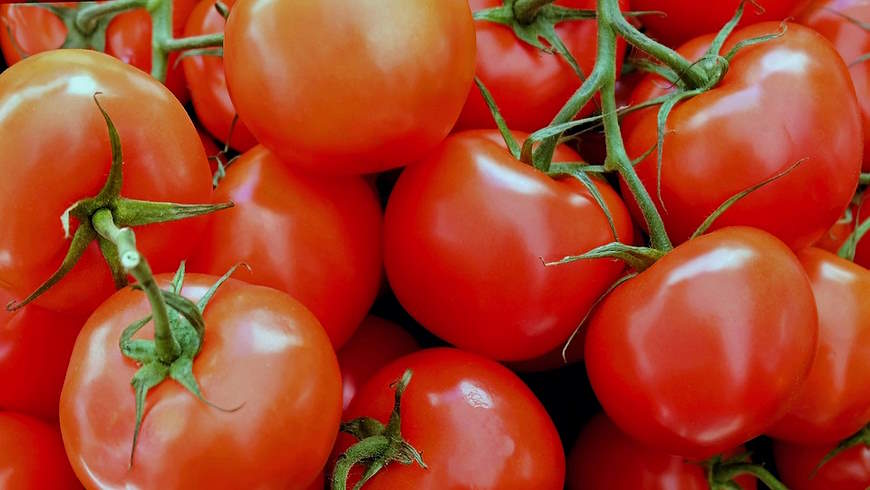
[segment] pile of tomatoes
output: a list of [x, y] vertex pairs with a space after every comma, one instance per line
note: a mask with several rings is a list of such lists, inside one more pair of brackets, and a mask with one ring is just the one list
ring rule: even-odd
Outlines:
[[[0, 311], [0, 485], [3, 489], [132, 488], [150, 489], [631, 490], [755, 489], [862, 490], [870, 486], [870, 278], [870, 200], [864, 197], [870, 161], [870, 2], [863, 0], [619, 0], [117, 0], [96, 4], [0, 4], [0, 47], [7, 66], [0, 74], [0, 297], [9, 311]], [[159, 55], [169, 69], [164, 81], [151, 76]]]

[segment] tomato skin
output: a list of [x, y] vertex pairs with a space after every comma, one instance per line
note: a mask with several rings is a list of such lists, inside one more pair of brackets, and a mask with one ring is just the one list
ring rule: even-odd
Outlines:
[[308, 176], [289, 168], [261, 145], [246, 153], [230, 167], [215, 193], [216, 202], [233, 201], [235, 208], [214, 215], [189, 263], [190, 271], [220, 274], [239, 262], [251, 265], [252, 275], [244, 278], [250, 282], [276, 288], [286, 292], [304, 304], [318, 317], [337, 349], [344, 344], [365, 317], [377, 294], [382, 276], [381, 242], [382, 212], [374, 191], [363, 179], [355, 176], [344, 177]]
[[[0, 236], [0, 282], [18, 297], [25, 297], [55, 271], [69, 247], [58, 218], [76, 201], [97, 195], [105, 182], [111, 162], [111, 151], [105, 122], [92, 99], [95, 92], [102, 92], [99, 100], [113, 120], [121, 138], [124, 164], [123, 198], [195, 204], [211, 202], [211, 179], [204, 151], [191, 120], [176, 98], [150, 76], [102, 53], [80, 50], [57, 50], [32, 56], [7, 69], [0, 78], [0, 146], [5, 154], [0, 165], [0, 207], [23, 211], [6, 214]], [[37, 300], [37, 304], [53, 310], [90, 312], [115, 290], [113, 280], [95, 241], [68, 275]], [[191, 250], [206, 219], [199, 219], [136, 227], [137, 245], [156, 272], [174, 270]], [[63, 165], [58, 165], [58, 152], [62, 152]]]
[[[129, 383], [138, 366], [122, 355], [117, 345], [123, 329], [150, 312], [145, 295], [128, 287], [115, 294], [96, 310], [84, 327], [74, 349], [61, 398], [60, 421], [65, 447], [74, 469], [88, 488], [226, 488], [303, 489], [319, 475], [331, 451], [341, 414], [340, 370], [327, 337], [314, 316], [301, 304], [279, 291], [230, 279], [219, 289], [204, 313], [206, 332], [201, 352], [194, 362], [194, 372], [205, 398], [220, 407], [244, 406], [235, 412], [222, 412], [203, 403], [170, 379], [150, 392], [132, 469], [128, 468], [135, 417], [134, 395]], [[196, 301], [218, 278], [212, 276], [187, 274], [182, 295]], [[134, 338], [154, 338], [151, 323]], [[157, 276], [160, 287], [168, 287], [170, 275]]]
[[784, 484], [791, 490], [865, 490], [870, 484], [870, 447], [859, 445], [845, 451], [828, 462], [811, 478], [810, 475], [825, 455], [833, 449], [834, 445], [818, 447], [810, 447], [775, 441], [774, 446], [774, 454], [779, 475]]
[[[344, 415], [345, 422], [361, 416], [370, 416], [386, 423], [393, 406], [394, 392], [389, 386], [407, 369], [413, 370], [413, 376], [402, 398], [402, 434], [408, 442], [421, 452], [428, 469], [394, 464], [387, 467], [365, 485], [366, 490], [393, 490], [397, 489], [438, 490], [470, 489], [481, 490], [561, 490], [564, 484], [565, 462], [563, 450], [556, 429], [544, 408], [525, 384], [506, 368], [490, 360], [457, 349], [437, 348], [420, 351], [398, 359], [377, 372], [363, 387]], [[355, 440], [347, 434], [340, 434], [335, 451], [340, 454]], [[353, 487], [362, 472], [357, 466], [348, 482], [348, 488]]]
[[[190, 56], [181, 61], [189, 86], [194, 109], [201, 123], [220, 141], [226, 142], [230, 135], [230, 129], [236, 113], [227, 88], [222, 58], [213, 56]], [[215, 8], [216, 0], [204, 0], [197, 4], [189, 18], [184, 32], [186, 36], [191, 36], [223, 32], [225, 20]], [[242, 121], [238, 120], [233, 128], [230, 146], [241, 152], [247, 151], [258, 143]], [[231, 8], [235, 1], [226, 1], [225, 5]]]
[[[0, 410], [32, 415], [51, 422], [58, 418], [58, 403], [72, 348], [84, 319], [71, 315], [60, 315], [30, 304], [13, 314], [0, 309]], [[0, 307], [5, 307], [14, 297], [0, 288]]]
[[[655, 11], [664, 12], [667, 16], [647, 15], [640, 18], [650, 35], [670, 46], [678, 46], [695, 37], [718, 32], [735, 14], [740, 0], [721, 0], [706, 2], [700, 2], [693, 0], [632, 0], [633, 11]], [[752, 4], [746, 4], [739, 26], [745, 26], [766, 21], [780, 21], [796, 13], [807, 0], [758, 0], [757, 4], [765, 9], [760, 13]]]
[[819, 315], [819, 340], [818, 349], [809, 376], [802, 386], [788, 413], [766, 432], [776, 438], [806, 445], [818, 445], [837, 442], [854, 434], [870, 420], [870, 395], [866, 388], [870, 380], [870, 301], [870, 271], [826, 251], [810, 248], [798, 254], [812, 285]]
[[[650, 449], [631, 439], [620, 431], [604, 414], [598, 414], [583, 429], [568, 457], [567, 490], [605, 489], [612, 490], [710, 490], [705, 472], [701, 465], [687, 461], [680, 457]], [[751, 477], [742, 477], [737, 480], [743, 490], [756, 490], [755, 480]]]
[[455, 124], [472, 83], [475, 59], [474, 23], [466, 0], [364, 0], [349, 2], [342, 0], [239, 0], [226, 25], [224, 60], [230, 94], [241, 118], [258, 140], [289, 164], [313, 171], [335, 174], [363, 174], [397, 167], [421, 158], [441, 142]]
[[56, 427], [34, 418], [25, 415], [9, 412], [0, 412], [0, 473], [4, 490], [76, 490], [82, 488], [72, 471], [65, 454], [60, 435]]
[[[657, 198], [656, 151], [635, 167], [663, 215], [666, 228], [674, 242], [683, 243], [710, 214], [730, 197], [783, 171], [805, 158], [803, 163], [787, 175], [747, 196], [724, 213], [714, 224], [714, 228], [737, 225], [756, 227], [772, 233], [797, 250], [812, 244], [842, 216], [857, 187], [863, 152], [860, 114], [847, 68], [831, 45], [818, 34], [797, 24], [789, 24], [783, 37], [742, 50], [732, 60], [726, 77], [716, 88], [677, 105], [669, 116], [662, 160], [661, 187], [664, 209]], [[625, 127], [628, 155], [638, 157], [655, 145], [657, 110], [648, 110], [629, 120]], [[737, 41], [779, 31], [779, 23], [762, 23], [738, 31], [728, 39], [723, 52], [727, 52]], [[639, 85], [632, 102], [636, 103], [666, 93], [669, 89], [660, 79], [650, 77]], [[696, 39], [679, 50], [693, 60], [712, 38]], [[627, 200], [637, 221], [641, 216], [632, 199]], [[819, 97], [821, 92], [832, 96]]]
[[398, 325], [390, 321], [371, 315], [365, 318], [362, 323], [351, 338], [337, 354], [342, 376], [343, 400], [343, 409], [347, 409], [352, 400], [368, 379], [389, 362], [419, 349], [419, 345], [413, 337]]
[[[491, 93], [508, 125], [511, 129], [531, 132], [547, 126], [583, 81], [557, 53], [546, 53], [517, 38], [510, 27], [479, 19], [475, 23], [477, 40], [477, 61], [476, 74]], [[557, 23], [556, 32], [577, 61], [584, 74], [589, 74], [593, 70], [597, 49], [597, 22], [592, 20]], [[457, 129], [495, 128], [493, 117], [477, 87], [473, 86], [457, 123]], [[555, 3], [563, 7], [595, 10], [595, 0], [563, 0]], [[499, 0], [468, 0], [474, 12], [504, 4]], [[619, 74], [626, 44], [620, 39], [617, 51], [617, 72]], [[581, 117], [592, 113], [596, 108], [595, 103], [588, 103], [580, 113]], [[622, 2], [624, 8], [628, 2]]]
[[[613, 260], [580, 261], [557, 267], [546, 267], [541, 259], [556, 260], [614, 241], [604, 214], [580, 183], [573, 180], [555, 180], [510, 156], [498, 131], [484, 130], [453, 134], [426, 159], [408, 167], [400, 177], [389, 200], [385, 216], [385, 266], [391, 286], [405, 309], [428, 330], [458, 347], [499, 360], [515, 361], [532, 359], [556, 348], [568, 338], [597, 298], [617, 279], [624, 266]], [[633, 239], [630, 219], [618, 195], [603, 182], [597, 185], [607, 202], [620, 237], [629, 242]], [[578, 161], [580, 156], [564, 147], [557, 152], [556, 161]]]
[[628, 435], [656, 449], [698, 460], [726, 451], [763, 433], [783, 414], [807, 376], [816, 350], [818, 333], [817, 314], [811, 287], [799, 261], [783, 243], [761, 230], [739, 227], [718, 230], [680, 245], [640, 275], [618, 286], [599, 306], [589, 322], [586, 337], [585, 359], [591, 386], [609, 417]]

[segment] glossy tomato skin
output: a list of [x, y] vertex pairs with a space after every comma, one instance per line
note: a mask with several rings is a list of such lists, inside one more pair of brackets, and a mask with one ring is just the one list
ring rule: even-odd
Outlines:
[[56, 427], [34, 418], [24, 415], [11, 412], [0, 412], [0, 473], [4, 490], [76, 490], [82, 488], [75, 476], [66, 457], [60, 435]]
[[[710, 490], [704, 468], [699, 464], [687, 461], [683, 458], [647, 448], [624, 434], [603, 414], [598, 414], [583, 429], [568, 457], [567, 490], [607, 489], [612, 490]], [[743, 490], [753, 490], [757, 487], [752, 477], [741, 477], [737, 480]]]
[[336, 348], [344, 344], [366, 315], [377, 294], [382, 275], [381, 242], [382, 212], [374, 191], [363, 179], [355, 176], [344, 177], [308, 176], [289, 168], [261, 145], [246, 153], [230, 167], [215, 194], [216, 202], [234, 201], [234, 208], [213, 216], [189, 265], [191, 271], [219, 274], [241, 261], [250, 264], [253, 275], [245, 279], [251, 282], [283, 290], [304, 304], [318, 317]]
[[419, 345], [413, 337], [398, 325], [388, 320], [369, 315], [365, 318], [362, 323], [351, 338], [337, 354], [342, 376], [343, 400], [343, 409], [347, 409], [352, 400], [368, 379], [389, 362], [419, 349]]
[[[122, 355], [118, 347], [120, 334], [129, 324], [149, 314], [146, 296], [128, 287], [112, 296], [91, 315], [76, 344], [61, 397], [60, 421], [66, 450], [74, 469], [87, 488], [223, 488], [304, 489], [318, 476], [327, 460], [336, 435], [341, 412], [341, 391], [338, 365], [329, 341], [315, 317], [301, 304], [279, 291], [230, 279], [220, 289], [204, 312], [206, 332], [201, 351], [194, 362], [194, 372], [205, 398], [220, 407], [243, 407], [234, 412], [224, 412], [208, 406], [170, 379], [150, 392], [133, 465], [128, 468], [135, 417], [135, 403], [130, 381], [138, 366]], [[187, 274], [182, 295], [196, 301], [218, 279], [213, 276]], [[133, 338], [154, 338], [150, 324]], [[157, 276], [160, 286], [166, 288], [171, 277]]]
[[472, 83], [475, 59], [474, 25], [467, 0], [365, 0], [350, 2], [343, 0], [239, 0], [234, 7], [226, 26], [224, 61], [231, 97], [239, 114], [257, 139], [289, 164], [324, 173], [339, 174], [363, 174], [397, 167], [421, 158], [441, 142], [455, 124]]
[[[657, 198], [657, 157], [654, 151], [635, 168], [663, 215], [668, 233], [678, 243], [684, 242], [710, 214], [730, 197], [783, 171], [803, 160], [791, 173], [759, 189], [730, 208], [714, 224], [714, 228], [736, 225], [758, 227], [775, 235], [797, 250], [812, 244], [842, 216], [857, 187], [863, 152], [863, 138], [859, 111], [847, 68], [831, 45], [816, 32], [791, 23], [782, 37], [740, 51], [732, 60], [726, 76], [716, 88], [677, 105], [668, 118], [661, 170], [662, 205]], [[625, 129], [627, 149], [631, 157], [639, 157], [655, 145], [657, 110], [648, 110], [628, 120]], [[738, 41], [779, 31], [779, 23], [762, 23], [739, 30], [726, 43], [723, 53]], [[648, 78], [635, 90], [634, 104], [665, 93], [670, 89], [660, 79]], [[713, 37], [692, 41], [679, 51], [695, 60]], [[641, 217], [632, 199], [628, 201], [636, 219]]]
[[870, 394], [866, 388], [870, 382], [870, 281], [870, 271], [829, 252], [809, 247], [798, 254], [812, 285], [819, 316], [819, 340], [818, 349], [809, 376], [802, 386], [788, 413], [766, 432], [776, 438], [806, 445], [818, 445], [837, 442], [852, 435], [870, 421]]
[[[428, 470], [415, 465], [391, 464], [366, 484], [366, 490], [408, 489], [423, 490], [454, 490], [464, 489], [487, 490], [561, 490], [564, 484], [565, 460], [558, 434], [546, 411], [525, 384], [505, 367], [479, 356], [454, 349], [440, 348], [423, 350], [398, 359], [380, 370], [366, 383], [343, 416], [345, 421], [362, 416], [370, 416], [386, 423], [393, 406], [394, 392], [390, 385], [411, 368], [413, 376], [401, 401], [402, 433], [406, 441], [421, 451]], [[339, 454], [355, 441], [349, 435], [341, 434], [336, 447]], [[362, 473], [356, 467], [347, 485], [350, 489]]]
[[[60, 393], [73, 345], [85, 318], [72, 315], [57, 314], [32, 305], [13, 313], [0, 310], [0, 410], [27, 414], [51, 421], [57, 420]], [[12, 295], [0, 289], [0, 308], [14, 299]]]
[[[391, 285], [403, 307], [428, 330], [458, 347], [500, 360], [515, 361], [533, 359], [554, 349], [568, 338], [598, 297], [618, 278], [624, 266], [613, 260], [581, 261], [557, 267], [546, 267], [542, 260], [557, 260], [614, 241], [604, 213], [578, 181], [555, 180], [511, 157], [497, 131], [465, 131], [451, 136], [426, 159], [407, 168], [398, 181], [389, 200], [385, 217], [385, 267]], [[616, 192], [600, 181], [597, 186], [606, 200], [621, 239], [630, 242], [633, 238], [629, 216]], [[556, 161], [577, 161], [581, 157], [567, 148], [558, 149]]]
[[[558, 53], [547, 53], [518, 39], [510, 27], [480, 19], [475, 23], [477, 40], [477, 61], [476, 74], [491, 93], [508, 125], [511, 129], [531, 132], [547, 126], [583, 81]], [[593, 20], [563, 22], [556, 25], [556, 32], [577, 61], [583, 73], [588, 75], [593, 70], [597, 48], [597, 23]], [[457, 129], [495, 128], [492, 115], [477, 87], [473, 86], [457, 123]], [[561, 0], [556, 5], [570, 8], [595, 10], [595, 0]], [[501, 0], [468, 0], [474, 12], [502, 5]], [[626, 45], [621, 39], [617, 51], [617, 74], [620, 69]], [[588, 103], [580, 115], [587, 115], [596, 109], [595, 103]], [[628, 2], [621, 2], [624, 8]]]
[[[671, 46], [678, 46], [694, 37], [717, 32], [735, 15], [740, 0], [720, 0], [705, 2], [699, 2], [695, 0], [632, 0], [632, 9], [640, 11], [655, 11], [664, 12], [667, 16], [647, 15], [640, 18], [650, 35]], [[744, 13], [739, 25], [743, 26], [766, 21], [781, 21], [796, 13], [808, 1], [804, 0], [759, 0], [755, 2], [762, 7], [762, 12], [749, 3], [745, 5]]]
[[[210, 203], [211, 187], [208, 164], [196, 130], [182, 106], [172, 94], [149, 76], [105, 54], [80, 50], [58, 50], [29, 57], [6, 70], [0, 78], [0, 145], [5, 153], [0, 168], [4, 176], [0, 183], [0, 207], [22, 211], [6, 214], [0, 236], [0, 283], [19, 297], [25, 297], [58, 268], [70, 243], [65, 237], [59, 219], [66, 209], [81, 199], [97, 195], [105, 181], [112, 160], [106, 124], [94, 102], [94, 92], [102, 92], [99, 100], [113, 120], [122, 141], [124, 179], [121, 194], [125, 198], [182, 203]], [[89, 312], [114, 291], [114, 282], [95, 241], [68, 275], [37, 300], [37, 304], [55, 310]], [[202, 218], [136, 228], [137, 245], [156, 272], [174, 270], [191, 250], [206, 220]]]
[[591, 385], [608, 416], [627, 434], [651, 447], [677, 455], [700, 460], [742, 444], [766, 431], [786, 410], [808, 374], [817, 345], [818, 329], [817, 314], [812, 290], [799, 261], [783, 243], [767, 233], [752, 228], [732, 227], [712, 232], [681, 245], [638, 276], [617, 287], [599, 306], [588, 324], [584, 356]]
[[[215, 137], [225, 143], [230, 136], [230, 129], [236, 113], [227, 88], [222, 58], [214, 56], [188, 56], [181, 62], [190, 88], [191, 97], [198, 119]], [[226, 21], [215, 8], [216, 0], [204, 0], [197, 4], [189, 18], [184, 36], [192, 36], [223, 32]], [[257, 144], [256, 140], [242, 121], [238, 120], [233, 128], [230, 144], [233, 148], [241, 152], [246, 151]], [[230, 7], [236, 2], [228, 1], [223, 3]]]
[[815, 475], [811, 477], [813, 471], [825, 455], [833, 449], [835, 445], [819, 446], [800, 446], [775, 440], [774, 453], [777, 469], [782, 481], [791, 490], [865, 490], [870, 484], [870, 447], [859, 445], [845, 451], [821, 467]]

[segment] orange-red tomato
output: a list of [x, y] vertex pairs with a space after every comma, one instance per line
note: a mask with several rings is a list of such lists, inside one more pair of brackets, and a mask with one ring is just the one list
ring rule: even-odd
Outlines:
[[80, 490], [81, 485], [75, 477], [66, 456], [58, 429], [39, 420], [23, 415], [10, 412], [0, 412], [0, 483], [4, 490]]
[[835, 445], [817, 446], [803, 446], [775, 441], [774, 454], [779, 475], [783, 482], [791, 490], [866, 490], [870, 484], [870, 446], [858, 445], [843, 452], [825, 464], [814, 474], [814, 470], [825, 455], [834, 449]]

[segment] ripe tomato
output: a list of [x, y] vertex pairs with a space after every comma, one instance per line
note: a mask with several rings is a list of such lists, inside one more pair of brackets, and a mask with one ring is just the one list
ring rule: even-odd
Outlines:
[[[135, 421], [135, 401], [130, 382], [138, 366], [122, 355], [118, 347], [122, 330], [149, 313], [150, 308], [144, 294], [125, 287], [93, 312], [76, 343], [61, 397], [60, 420], [65, 447], [76, 473], [89, 488], [126, 487], [171, 489], [216, 488], [306, 489], [322, 470], [334, 442], [341, 413], [341, 390], [338, 363], [325, 333], [313, 315], [298, 302], [277, 290], [229, 280], [220, 288], [204, 312], [206, 331], [200, 354], [195, 358], [193, 370], [205, 398], [219, 407], [243, 406], [235, 412], [221, 411], [199, 400], [179, 384], [168, 380], [150, 392], [132, 467], [129, 460]], [[182, 294], [196, 302], [218, 278], [192, 274], [187, 276]], [[133, 338], [153, 338], [153, 327], [149, 324]], [[170, 276], [157, 276], [160, 286], [168, 286]]]
[[[41, 7], [16, 4], [0, 6], [0, 46], [9, 66], [21, 60], [23, 53], [27, 56], [61, 47], [67, 35], [67, 28], [55, 14]], [[136, 9], [118, 14], [110, 23], [106, 31], [106, 53], [116, 57], [150, 74], [152, 53], [151, 40], [151, 17], [145, 9]], [[183, 103], [188, 99], [187, 87], [181, 67], [174, 67], [177, 54], [170, 56], [166, 85]], [[180, 36], [183, 30], [184, 24], [197, 0], [173, 0], [173, 28], [175, 36]], [[54, 5], [75, 5], [71, 3], [64, 4], [60, 3]]]
[[[124, 162], [124, 179], [121, 194], [126, 198], [181, 203], [206, 203], [211, 201], [210, 175], [203, 149], [194, 127], [183, 107], [169, 91], [144, 73], [106, 55], [85, 50], [58, 50], [29, 57], [6, 70], [0, 77], [0, 148], [4, 148], [0, 167], [0, 208], [19, 211], [6, 213], [0, 235], [0, 282], [19, 298], [27, 296], [58, 268], [70, 243], [65, 239], [59, 218], [74, 202], [97, 195], [104, 183], [112, 160], [106, 123], [93, 100], [95, 92], [102, 92], [100, 100], [120, 133]], [[114, 281], [95, 241], [71, 272], [36, 302], [49, 309], [89, 312], [114, 291]], [[148, 258], [155, 271], [173, 270], [192, 249], [204, 220], [198, 219], [136, 228], [138, 248]]]
[[[732, 60], [726, 76], [716, 88], [676, 105], [668, 120], [661, 169], [661, 192], [664, 208], [657, 198], [657, 155], [654, 151], [635, 168], [662, 212], [666, 228], [675, 242], [684, 242], [709, 215], [730, 197], [783, 171], [801, 160], [805, 161], [791, 173], [749, 195], [725, 212], [713, 226], [747, 225], [771, 232], [797, 251], [813, 243], [842, 216], [857, 187], [863, 153], [860, 114], [846, 66], [829, 43], [813, 31], [791, 23], [782, 37], [741, 50]], [[655, 145], [657, 138], [657, 109], [650, 109], [627, 122], [627, 148], [631, 157], [638, 157]], [[725, 53], [739, 41], [779, 31], [778, 23], [763, 23], [739, 30], [725, 43]], [[666, 93], [669, 89], [660, 78], [650, 77], [639, 85], [632, 100], [636, 103]], [[680, 51], [694, 60], [712, 38], [694, 40]], [[637, 218], [640, 216], [632, 200], [628, 201]]]
[[[846, 63], [850, 64], [850, 73], [855, 87], [864, 125], [864, 140], [870, 142], [870, 63], [866, 62], [851, 64], [860, 57], [870, 52], [870, 33], [837, 13], [842, 14], [864, 22], [870, 21], [870, 4], [862, 0], [818, 0], [799, 15], [798, 22], [814, 29], [831, 41]], [[864, 171], [870, 171], [870, 144], [864, 144]]]
[[[633, 10], [665, 12], [666, 16], [656, 15], [646, 15], [640, 18], [650, 35], [671, 46], [677, 46], [697, 36], [718, 32], [735, 14], [741, 0], [720, 0], [705, 2], [699, 2], [695, 0], [632, 0]], [[740, 25], [744, 26], [765, 21], [780, 21], [795, 13], [807, 0], [754, 0], [764, 11], [747, 2]]]
[[[366, 490], [406, 489], [431, 490], [470, 488], [477, 490], [561, 490], [564, 484], [565, 462], [562, 446], [555, 428], [545, 409], [523, 382], [506, 368], [490, 360], [455, 349], [438, 348], [421, 351], [398, 359], [379, 371], [365, 384], [344, 415], [344, 421], [366, 415], [386, 423], [393, 408], [394, 392], [390, 386], [407, 369], [413, 370], [413, 376], [401, 400], [401, 429], [405, 440], [421, 452], [428, 469], [413, 465], [391, 464], [364, 485]], [[336, 448], [339, 453], [345, 451], [354, 440], [348, 434], [340, 434]], [[347, 487], [352, 488], [362, 472], [353, 471]]]
[[472, 83], [475, 58], [474, 24], [467, 0], [366, 0], [350, 2], [343, 0], [239, 0], [235, 6], [226, 25], [225, 66], [231, 97], [241, 118], [258, 140], [288, 163], [321, 172], [349, 174], [369, 173], [403, 165], [425, 156], [448, 134], [458, 117]]
[[854, 219], [847, 219], [841, 218], [817, 241], [812, 246], [837, 254], [854, 229]]
[[309, 176], [290, 169], [265, 148], [258, 146], [246, 153], [230, 167], [215, 193], [217, 202], [233, 200], [235, 208], [213, 215], [197, 251], [191, 258], [190, 271], [220, 274], [240, 261], [249, 264], [253, 270], [250, 282], [283, 290], [307, 306], [321, 322], [337, 349], [344, 344], [365, 317], [377, 294], [382, 275], [381, 242], [381, 208], [374, 191], [362, 178]]
[[17, 412], [37, 416], [46, 420], [56, 420], [58, 415], [58, 401], [73, 345], [84, 320], [73, 315], [61, 315], [30, 305], [14, 313], [5, 312], [5, 307], [14, 297], [0, 288], [0, 321], [0, 410]]
[[818, 320], [812, 289], [797, 257], [780, 241], [763, 231], [735, 226], [715, 231], [679, 246], [640, 275], [623, 283], [605, 298], [591, 318], [586, 335], [585, 360], [591, 385], [607, 414], [626, 434], [656, 449], [698, 460], [726, 451], [763, 433], [783, 414], [809, 372], [817, 344]]
[[[612, 490], [709, 490], [706, 474], [702, 466], [679, 457], [650, 449], [626, 436], [605, 416], [601, 414], [594, 417], [583, 429], [568, 457], [568, 466], [567, 490], [607, 489]], [[755, 479], [745, 476], [737, 479], [742, 489], [751, 490], [756, 488]]]
[[3, 490], [72, 490], [81, 489], [81, 485], [75, 477], [65, 454], [60, 435], [57, 428], [39, 420], [24, 415], [7, 412], [0, 412], [0, 477]]
[[419, 349], [419, 345], [413, 337], [398, 325], [390, 321], [374, 316], [368, 316], [363, 321], [353, 336], [337, 354], [342, 376], [343, 396], [343, 410], [347, 408], [354, 397], [368, 379], [389, 362]]
[[858, 445], [843, 452], [821, 467], [815, 475], [811, 476], [813, 471], [825, 455], [833, 449], [834, 445], [818, 447], [807, 447], [776, 441], [774, 445], [774, 452], [777, 469], [782, 480], [790, 490], [865, 490], [870, 484], [870, 446]]
[[[190, 90], [193, 105], [199, 120], [216, 138], [225, 143], [230, 136], [230, 131], [236, 112], [228, 92], [222, 58], [214, 56], [188, 56], [182, 62]], [[184, 36], [191, 36], [222, 32], [226, 21], [215, 8], [216, 0], [204, 0], [197, 4], [188, 20]], [[256, 145], [256, 140], [242, 121], [237, 120], [232, 132], [230, 145], [238, 151], [244, 152]], [[234, 0], [223, 2], [228, 6], [233, 6]]]
[[866, 389], [870, 381], [870, 300], [870, 271], [826, 251], [810, 248], [798, 254], [812, 285], [819, 316], [819, 346], [809, 376], [802, 386], [788, 413], [766, 432], [776, 438], [808, 445], [817, 445], [836, 442], [852, 435], [870, 421], [870, 392]]
[[[400, 177], [389, 200], [385, 218], [385, 268], [391, 285], [403, 307], [427, 329], [458, 347], [500, 360], [518, 361], [532, 359], [556, 348], [568, 338], [598, 297], [617, 279], [624, 266], [613, 260], [580, 261], [557, 267], [544, 266], [542, 259], [557, 260], [614, 241], [605, 215], [586, 189], [577, 180], [555, 180], [512, 157], [497, 131], [467, 131], [452, 135], [426, 159], [408, 167]], [[596, 184], [611, 212], [620, 238], [631, 244], [633, 230], [628, 214], [616, 192], [603, 182]], [[564, 146], [558, 150], [555, 161], [578, 161], [581, 157]]]
[[[477, 39], [477, 63], [476, 74], [490, 91], [509, 127], [516, 130], [534, 131], [548, 125], [583, 81], [557, 52], [547, 53], [518, 39], [510, 27], [479, 19], [475, 24]], [[563, 22], [555, 26], [556, 33], [574, 57], [585, 75], [590, 74], [594, 66], [597, 49], [597, 23], [593, 20]], [[496, 127], [493, 118], [478, 88], [473, 86], [456, 126], [463, 129]], [[596, 0], [563, 0], [555, 3], [563, 7], [595, 10]], [[473, 11], [477, 11], [502, 5], [502, 0], [468, 0]], [[618, 73], [625, 53], [625, 43], [620, 41], [616, 55]], [[595, 104], [589, 103], [580, 114], [587, 115], [595, 110]]]

